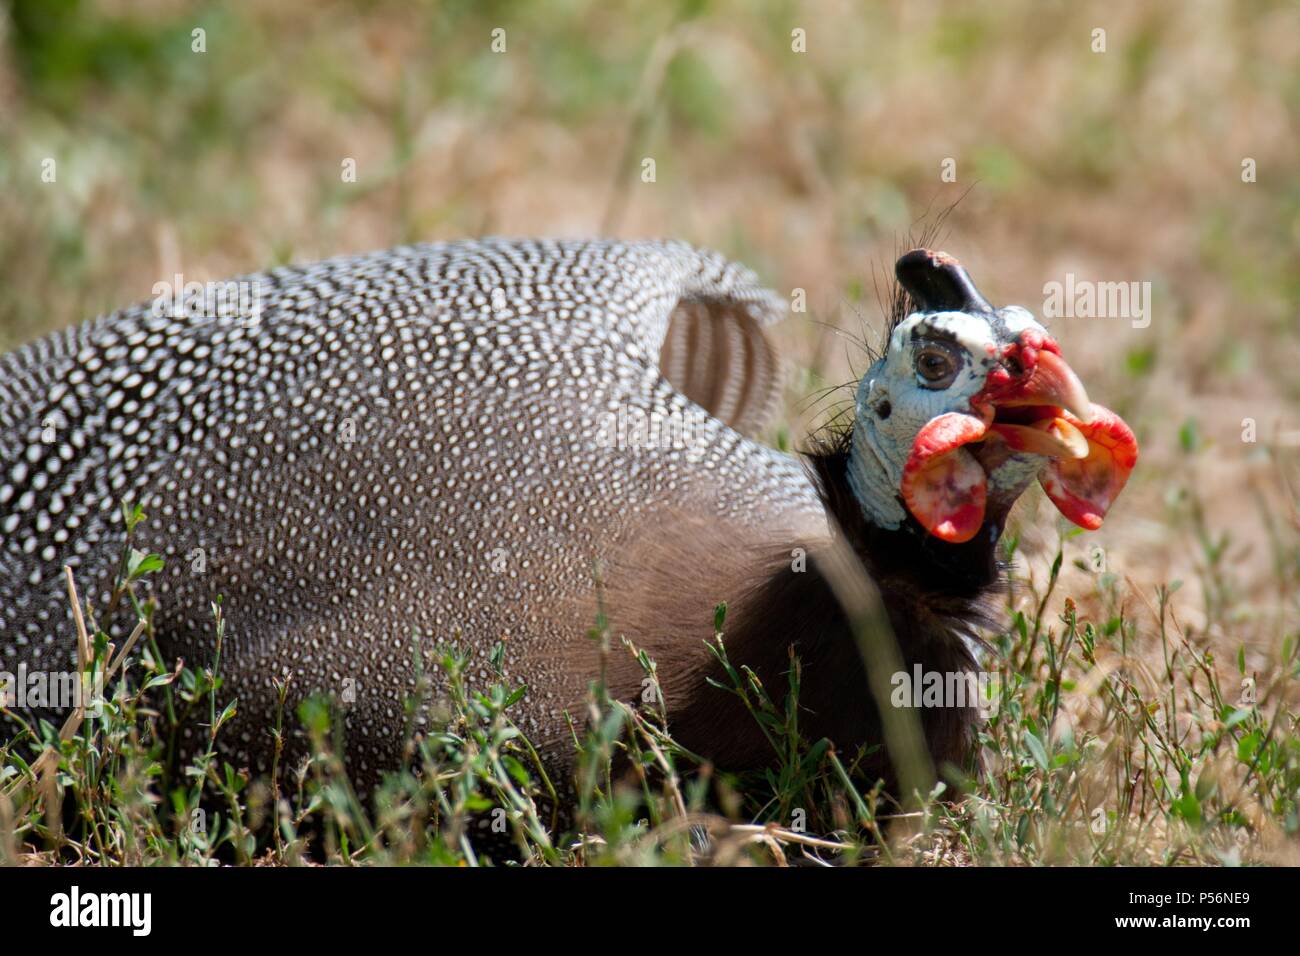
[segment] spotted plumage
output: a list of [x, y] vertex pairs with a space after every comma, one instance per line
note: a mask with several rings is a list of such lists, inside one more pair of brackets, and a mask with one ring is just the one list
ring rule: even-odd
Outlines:
[[295, 697], [315, 689], [347, 698], [350, 757], [363, 774], [393, 759], [404, 732], [402, 698], [412, 685], [414, 653], [454, 639], [478, 647], [479, 677], [487, 680], [487, 648], [503, 640], [507, 675], [530, 686], [519, 723], [542, 746], [558, 746], [586, 688], [584, 631], [594, 620], [598, 561], [618, 569], [618, 552], [674, 507], [724, 529], [777, 523], [815, 525], [819, 515], [813, 487], [795, 460], [755, 443], [691, 402], [659, 370], [662, 349], [684, 389], [747, 429], [759, 424], [781, 384], [762, 330], [784, 307], [747, 269], [676, 242], [560, 242], [498, 240], [413, 246], [240, 278], [241, 297], [192, 294], [175, 316], [149, 302], [46, 337], [0, 359], [0, 667], [71, 667], [75, 643], [60, 566], [68, 564], [102, 608], [122, 535], [119, 500], [139, 501], [148, 515], [138, 546], [162, 553], [167, 563], [152, 585], [165, 652], [202, 665], [212, 658], [211, 601], [221, 595], [229, 627], [223, 663], [227, 692], [239, 700], [234, 756], [264, 767], [277, 677], [292, 673]]

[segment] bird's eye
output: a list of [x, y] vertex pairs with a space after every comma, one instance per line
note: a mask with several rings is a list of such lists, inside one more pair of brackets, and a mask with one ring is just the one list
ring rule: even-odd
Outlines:
[[914, 359], [915, 370], [922, 380], [921, 384], [928, 388], [945, 388], [953, 382], [960, 367], [960, 362], [950, 349], [938, 343], [928, 343], [918, 348]]

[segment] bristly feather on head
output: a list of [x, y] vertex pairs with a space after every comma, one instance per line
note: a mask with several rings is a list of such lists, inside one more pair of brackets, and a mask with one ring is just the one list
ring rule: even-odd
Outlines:
[[[884, 322], [878, 337], [873, 343], [866, 317], [858, 313], [864, 327], [861, 337], [853, 340], [865, 353], [868, 365], [875, 363], [886, 353], [890, 339], [901, 322], [917, 309], [917, 304], [896, 276], [893, 263], [906, 251], [938, 244], [945, 235], [948, 218], [973, 187], [932, 217], [927, 210], [908, 232], [905, 238], [895, 242], [893, 256], [882, 271], [879, 263], [873, 263], [871, 270], [873, 287]], [[833, 402], [823, 422], [810, 431], [806, 453], [811, 457], [847, 455], [852, 436], [854, 400], [861, 375], [855, 375], [847, 381], [824, 389], [814, 401], [845, 393], [846, 398]]]

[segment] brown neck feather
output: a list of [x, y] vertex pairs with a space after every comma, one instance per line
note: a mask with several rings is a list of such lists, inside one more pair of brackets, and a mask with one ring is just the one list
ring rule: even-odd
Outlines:
[[[792, 649], [801, 662], [799, 728], [806, 740], [830, 739], [842, 754], [852, 758], [860, 745], [880, 745], [880, 720], [849, 621], [821, 570], [820, 551], [811, 548], [804, 566], [793, 566], [788, 548], [780, 548], [766, 561], [748, 565], [745, 587], [720, 587], [716, 596], [731, 601], [724, 640], [732, 666], [751, 668], [780, 708], [788, 695]], [[879, 590], [889, 615], [905, 667], [947, 673], [973, 670], [976, 664], [963, 634], [990, 623], [994, 615], [987, 603], [1002, 580], [994, 556], [998, 529], [988, 528], [968, 545], [952, 546], [929, 537], [916, 526], [889, 531], [873, 527], [862, 516], [844, 477], [847, 455], [833, 450], [809, 458], [828, 510]], [[727, 685], [727, 678], [716, 662], [696, 656], [686, 668], [660, 658], [672, 732], [682, 744], [729, 770], [754, 769], [770, 765], [776, 756], [758, 724], [736, 697], [708, 685], [705, 676]], [[973, 712], [965, 708], [923, 708], [918, 714], [936, 766], [968, 763]], [[883, 746], [862, 763], [863, 776], [894, 782]]]

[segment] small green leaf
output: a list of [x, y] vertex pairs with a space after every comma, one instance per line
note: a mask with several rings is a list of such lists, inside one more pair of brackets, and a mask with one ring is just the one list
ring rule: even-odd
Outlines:
[[1202, 819], [1200, 803], [1192, 792], [1186, 792], [1171, 802], [1170, 807], [1174, 815], [1182, 819], [1194, 827], [1198, 827]]
[[510, 775], [519, 786], [526, 787], [532, 782], [527, 771], [521, 763], [513, 756], [507, 754], [502, 756], [502, 763]]
[[237, 700], [232, 700], [223, 710], [217, 719], [216, 724], [212, 732], [215, 734], [223, 724], [233, 717], [237, 712]]
[[1225, 729], [1233, 727], [1252, 717], [1252, 710], [1238, 708], [1232, 710], [1231, 714], [1225, 719]]
[[1238, 741], [1237, 754], [1239, 760], [1244, 763], [1252, 762], [1263, 740], [1262, 730], [1256, 729]]
[[1049, 769], [1049, 758], [1046, 748], [1041, 740], [1032, 731], [1026, 730], [1023, 736], [1024, 742], [1035, 762], [1041, 769], [1045, 770]]
[[147, 554], [131, 547], [128, 557], [127, 568], [127, 580], [132, 581], [137, 580], [147, 574], [161, 569], [164, 565], [164, 560], [160, 555], [152, 553]]
[[176, 679], [175, 673], [164, 673], [155, 676], [146, 681], [141, 690], [148, 690], [154, 687], [169, 685]]
[[123, 498], [121, 505], [123, 520], [128, 534], [132, 533], [145, 516], [142, 507], [138, 504], [132, 504]]

